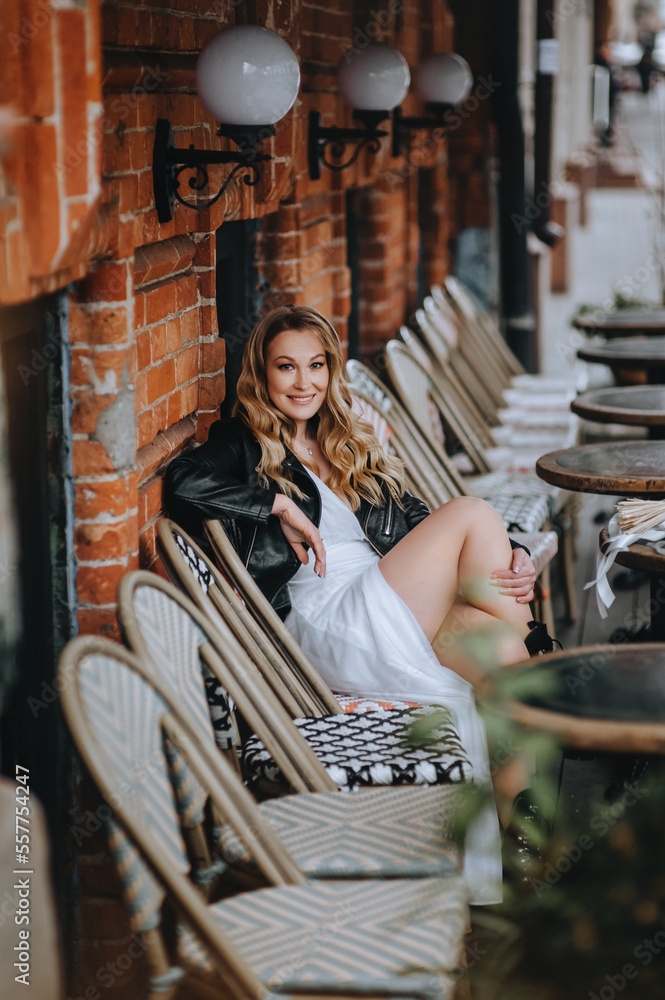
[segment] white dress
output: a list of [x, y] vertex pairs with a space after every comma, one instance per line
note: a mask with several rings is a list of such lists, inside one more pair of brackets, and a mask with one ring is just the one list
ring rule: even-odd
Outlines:
[[[319, 527], [326, 552], [326, 575], [323, 580], [314, 573], [314, 557], [300, 567], [288, 585], [292, 608], [285, 623], [331, 689], [338, 693], [443, 705], [451, 711], [462, 743], [472, 763], [474, 783], [492, 788], [485, 731], [476, 709], [472, 686], [455, 672], [441, 665], [413, 613], [386, 581], [378, 568], [379, 556], [367, 540], [355, 515], [329, 487], [308, 469], [323, 502]], [[501, 902], [500, 836], [496, 811], [490, 804], [470, 827], [466, 835], [464, 871], [472, 904], [485, 904]]]

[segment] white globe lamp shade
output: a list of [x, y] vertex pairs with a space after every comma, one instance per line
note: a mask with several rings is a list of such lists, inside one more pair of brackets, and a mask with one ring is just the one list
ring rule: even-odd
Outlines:
[[338, 87], [343, 97], [352, 108], [359, 110], [375, 111], [390, 110], [399, 105], [406, 95], [410, 82], [410, 74], [407, 62], [400, 52], [386, 43], [370, 43], [363, 49], [350, 49], [341, 60], [338, 70]]
[[456, 53], [437, 53], [428, 57], [420, 66], [416, 78], [416, 88], [426, 103], [455, 105], [464, 100], [470, 92], [473, 82], [473, 76], [468, 63]]
[[300, 82], [299, 64], [290, 46], [278, 34], [264, 27], [252, 25], [239, 25], [222, 31], [208, 42], [198, 57], [195, 74], [197, 92], [205, 108], [218, 121], [235, 125], [264, 125], [277, 123], [290, 109], [296, 98]]

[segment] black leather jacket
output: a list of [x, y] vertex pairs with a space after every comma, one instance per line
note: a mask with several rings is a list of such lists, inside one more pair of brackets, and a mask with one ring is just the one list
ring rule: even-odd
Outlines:
[[[283, 534], [279, 519], [270, 513], [279, 488], [266, 488], [259, 483], [256, 471], [261, 455], [260, 446], [246, 425], [236, 417], [213, 424], [207, 442], [195, 450], [173, 460], [167, 469], [164, 485], [165, 506], [172, 518], [200, 541], [204, 536], [202, 520], [219, 519], [233, 525], [232, 535], [235, 546], [254, 580], [279, 614], [285, 618], [290, 608], [287, 584], [299, 568], [300, 562]], [[424, 502], [406, 492], [402, 498], [403, 509], [397, 505], [384, 487], [385, 503], [379, 508], [363, 500], [355, 513], [369, 542], [380, 555], [384, 555], [430, 512]], [[288, 450], [282, 467], [290, 469], [293, 480], [306, 496], [306, 501], [294, 496], [294, 501], [315, 525], [320, 525], [321, 500], [317, 489], [298, 458]]]

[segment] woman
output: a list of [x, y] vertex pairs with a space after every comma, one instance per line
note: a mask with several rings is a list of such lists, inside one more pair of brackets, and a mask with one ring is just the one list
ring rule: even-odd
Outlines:
[[[441, 703], [452, 711], [479, 784], [490, 782], [485, 735], [474, 705], [472, 684], [478, 680], [479, 668], [461, 638], [487, 630], [499, 665], [525, 659], [525, 640], [531, 633], [529, 602], [536, 573], [526, 550], [512, 547], [500, 517], [484, 500], [457, 498], [430, 514], [423, 502], [405, 492], [402, 464], [382, 451], [370, 424], [353, 413], [339, 338], [330, 323], [313, 308], [287, 306], [276, 309], [258, 323], [245, 350], [234, 418], [215, 425], [207, 443], [170, 463], [165, 482], [166, 505], [173, 517], [199, 537], [203, 518], [233, 520], [238, 550], [254, 579], [335, 692]], [[466, 838], [467, 872], [476, 902], [494, 902], [500, 899], [496, 816], [486, 814]], [[508, 796], [499, 800], [499, 809], [509, 809]]]

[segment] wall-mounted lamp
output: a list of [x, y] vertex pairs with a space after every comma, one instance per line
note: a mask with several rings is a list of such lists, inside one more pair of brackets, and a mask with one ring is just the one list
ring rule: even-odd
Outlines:
[[[405, 59], [397, 50], [383, 43], [371, 43], [361, 50], [351, 48], [341, 60], [338, 72], [338, 84], [340, 92], [353, 109], [353, 117], [363, 123], [364, 128], [322, 127], [320, 112], [311, 111], [309, 117], [308, 162], [310, 179], [320, 179], [323, 164], [330, 169], [340, 171], [356, 161], [362, 149], [366, 148], [373, 153], [379, 152], [381, 138], [389, 134], [377, 127], [405, 97], [410, 83], [410, 73]], [[357, 144], [351, 155], [345, 161], [346, 146], [351, 143]], [[328, 146], [331, 159], [325, 158]]]
[[[197, 209], [208, 208], [217, 201], [237, 172], [243, 169], [249, 170], [243, 181], [252, 187], [260, 180], [259, 163], [269, 160], [270, 156], [256, 150], [261, 140], [275, 134], [275, 125], [291, 108], [296, 98], [300, 80], [299, 64], [291, 48], [279, 35], [263, 27], [251, 25], [239, 25], [218, 33], [202, 50], [196, 65], [196, 87], [203, 106], [221, 123], [216, 135], [230, 138], [239, 148], [237, 152], [177, 148], [174, 144], [171, 126], [167, 119], [158, 119], [153, 150], [153, 182], [158, 221], [167, 223], [172, 218], [175, 198], [188, 207]], [[188, 185], [195, 193], [208, 186], [207, 166], [212, 164], [235, 164], [216, 195], [205, 201], [188, 202], [179, 193], [179, 175], [188, 168], [196, 171]]]
[[397, 157], [403, 152], [408, 130], [425, 128], [446, 128], [446, 115], [448, 111], [467, 97], [473, 83], [473, 77], [468, 63], [460, 56], [455, 53], [435, 53], [427, 58], [420, 67], [416, 75], [416, 88], [426, 103], [426, 108], [431, 114], [427, 117], [408, 117], [402, 114], [401, 108], [396, 107], [393, 112], [392, 155]]

